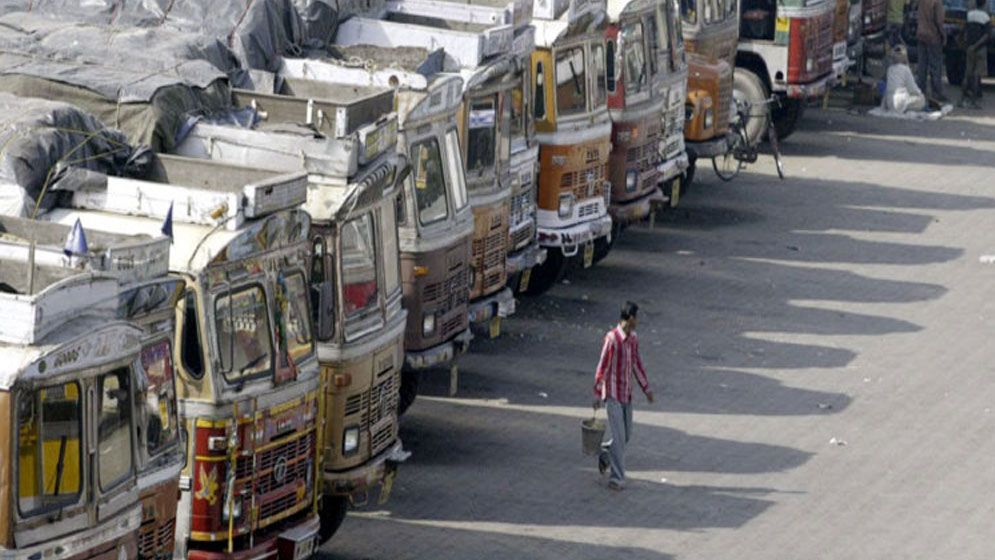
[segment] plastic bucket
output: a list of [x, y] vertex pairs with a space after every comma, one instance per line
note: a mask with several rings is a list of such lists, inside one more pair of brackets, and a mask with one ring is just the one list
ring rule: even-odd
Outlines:
[[606, 427], [605, 420], [592, 417], [593, 418], [582, 420], [582, 447], [584, 455], [594, 455], [599, 454]]

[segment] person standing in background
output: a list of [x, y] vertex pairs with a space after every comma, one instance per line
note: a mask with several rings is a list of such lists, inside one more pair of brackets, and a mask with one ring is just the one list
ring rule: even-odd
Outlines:
[[887, 0], [887, 28], [888, 47], [894, 47], [900, 44], [904, 44], [901, 32], [904, 24], [905, 10], [908, 4], [908, 0]]
[[981, 85], [980, 81], [986, 70], [987, 59], [986, 54], [991, 34], [991, 17], [984, 9], [986, 0], [968, 0], [969, 4], [976, 4], [967, 12], [965, 26], [963, 32], [963, 40], [965, 55], [965, 66], [961, 98], [958, 103], [959, 107], [969, 106], [980, 110]]
[[646, 373], [640, 356], [636, 331], [638, 306], [629, 300], [622, 308], [618, 325], [605, 335], [603, 348], [595, 376], [594, 391], [595, 395], [594, 408], [600, 408], [604, 403], [607, 413], [610, 439], [604, 442], [598, 460], [599, 471], [603, 474], [610, 468], [609, 489], [622, 491], [625, 478], [625, 448], [631, 436], [632, 426], [632, 379], [637, 382], [651, 404], [655, 400], [650, 389]]
[[943, 93], [943, 48], [946, 38], [944, 25], [945, 11], [941, 0], [919, 0], [917, 15], [917, 50], [918, 56], [916, 72], [916, 78], [920, 89], [926, 94], [928, 99], [941, 104], [948, 102]]

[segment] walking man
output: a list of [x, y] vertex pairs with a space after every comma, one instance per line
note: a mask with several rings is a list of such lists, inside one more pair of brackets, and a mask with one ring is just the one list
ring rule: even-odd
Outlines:
[[927, 99], [942, 104], [948, 102], [943, 93], [943, 48], [946, 38], [944, 23], [945, 12], [942, 0], [919, 0], [917, 18], [917, 33], [916, 31], [918, 56], [916, 72], [916, 78], [920, 89], [927, 95]]
[[602, 450], [598, 457], [599, 471], [603, 474], [610, 468], [609, 488], [622, 491], [625, 478], [625, 447], [630, 438], [632, 429], [632, 381], [634, 377], [650, 403], [655, 401], [640, 357], [636, 332], [638, 306], [629, 300], [622, 308], [618, 325], [606, 334], [600, 360], [596, 372], [594, 390], [596, 397], [594, 403], [596, 409], [604, 405], [607, 411], [609, 439], [602, 443]]

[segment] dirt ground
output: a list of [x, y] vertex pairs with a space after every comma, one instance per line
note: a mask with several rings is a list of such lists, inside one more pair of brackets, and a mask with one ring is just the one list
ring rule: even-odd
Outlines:
[[[425, 379], [426, 391], [403, 420], [402, 436], [413, 457], [401, 468], [391, 502], [351, 515], [321, 555], [325, 559], [788, 559], [990, 559], [995, 557], [995, 428], [992, 336], [995, 331], [995, 264], [983, 264], [985, 255], [995, 255], [995, 88], [988, 87], [983, 111], [959, 110], [940, 122], [910, 122], [869, 117], [841, 109], [808, 110], [798, 132], [783, 143], [788, 179], [778, 182], [767, 156], [730, 184], [720, 183], [706, 164], [679, 208], [663, 215], [652, 231], [643, 225], [627, 230], [605, 262], [536, 299], [524, 299], [496, 341], [477, 340], [461, 364], [461, 394], [448, 399], [445, 372]], [[602, 335], [614, 322], [625, 298], [641, 304], [640, 346], [659, 400], [652, 406], [637, 398], [634, 439], [628, 451], [629, 485], [623, 493], [609, 492], [590, 458], [581, 455], [579, 422], [590, 415], [591, 386]]]

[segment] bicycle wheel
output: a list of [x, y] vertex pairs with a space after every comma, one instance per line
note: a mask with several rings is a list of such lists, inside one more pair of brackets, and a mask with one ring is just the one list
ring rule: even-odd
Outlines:
[[778, 176], [781, 180], [785, 179], [784, 169], [779, 146], [779, 140], [776, 129], [776, 128], [772, 122], [768, 127], [768, 140], [770, 144]]
[[718, 156], [712, 158], [713, 171], [722, 181], [729, 182], [737, 176], [744, 165], [740, 154], [750, 148], [744, 132], [742, 128], [735, 128], [736, 132], [733, 137], [731, 144], [725, 154]]

